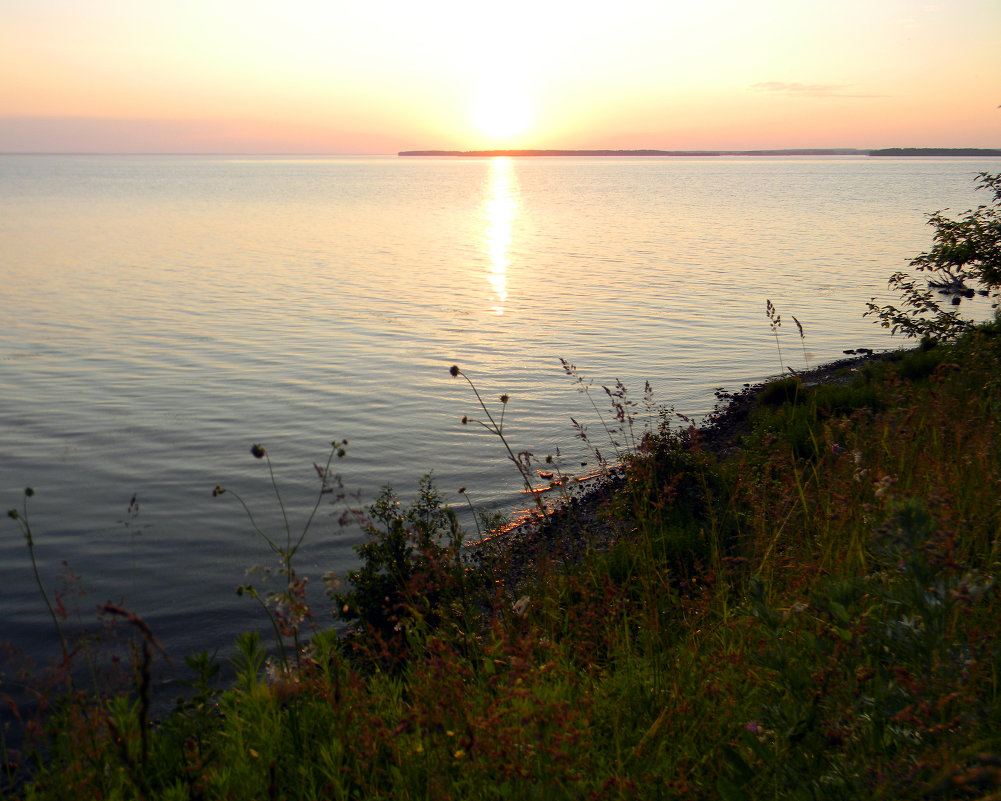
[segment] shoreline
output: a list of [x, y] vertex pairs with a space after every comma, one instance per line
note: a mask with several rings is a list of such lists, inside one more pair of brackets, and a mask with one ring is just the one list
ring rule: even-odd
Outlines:
[[[515, 590], [536, 572], [538, 560], [543, 555], [559, 564], [578, 563], [590, 549], [606, 550], [616, 543], [617, 534], [602, 515], [602, 507], [627, 483], [626, 469], [616, 464], [592, 485], [580, 488], [558, 503], [543, 517], [533, 516], [466, 546], [470, 558], [476, 561], [503, 559], [508, 563], [503, 580], [507, 588]], [[737, 438], [746, 431], [747, 420], [756, 407], [763, 389], [781, 379], [797, 377], [807, 386], [848, 384], [865, 366], [886, 361], [895, 361], [917, 346], [867, 352], [826, 363], [804, 371], [796, 371], [784, 376], [776, 375], [753, 384], [744, 384], [739, 391], [721, 393], [716, 409], [705, 416], [699, 425], [692, 424], [689, 429], [702, 447], [722, 457], [731, 451]]]

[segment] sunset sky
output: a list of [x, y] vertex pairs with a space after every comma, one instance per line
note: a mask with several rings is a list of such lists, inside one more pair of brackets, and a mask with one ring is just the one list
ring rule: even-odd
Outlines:
[[394, 153], [402, 149], [560, 148], [738, 149], [796, 147], [1001, 146], [1001, 0], [757, 0], [621, 0], [617, 3], [449, 0], [280, 0], [0, 0], [0, 151], [311, 153]]

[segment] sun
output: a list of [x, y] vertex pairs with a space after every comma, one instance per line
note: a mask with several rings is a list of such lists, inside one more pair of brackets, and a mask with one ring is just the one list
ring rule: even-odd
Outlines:
[[493, 140], [508, 140], [526, 133], [534, 122], [531, 104], [527, 94], [511, 86], [492, 86], [479, 91], [472, 108], [472, 120], [477, 130], [482, 134]]

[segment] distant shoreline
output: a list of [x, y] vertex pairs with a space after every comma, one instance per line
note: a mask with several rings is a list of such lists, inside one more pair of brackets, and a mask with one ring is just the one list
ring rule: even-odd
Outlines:
[[890, 148], [873, 150], [844, 148], [823, 149], [788, 149], [731, 151], [719, 150], [660, 150], [648, 149], [626, 150], [609, 150], [511, 149], [459, 151], [455, 150], [422, 150], [400, 151], [397, 156], [406, 157], [580, 157], [711, 157], [734, 156], [852, 156], [887, 157], [1001, 157], [1001, 149], [975, 148]]

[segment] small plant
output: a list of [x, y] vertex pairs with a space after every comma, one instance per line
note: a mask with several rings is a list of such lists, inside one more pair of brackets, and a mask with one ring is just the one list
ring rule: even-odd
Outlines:
[[[496, 533], [507, 530], [512, 524], [508, 515], [502, 511], [496, 510], [492, 512], [476, 508], [471, 499], [466, 487], [462, 486], [457, 491], [465, 500], [473, 517], [477, 532], [478, 541], [482, 542], [486, 538]], [[552, 458], [547, 457], [547, 462]]]
[[[631, 397], [626, 386], [620, 379], [616, 379], [613, 387], [602, 385], [602, 389], [609, 399], [615, 423], [610, 425], [601, 412], [590, 392], [591, 381], [584, 378], [576, 366], [565, 359], [559, 358], [566, 375], [573, 379], [576, 389], [587, 397], [616, 456], [620, 461], [638, 449], [645, 438], [652, 434], [652, 422], [656, 417], [666, 421], [672, 411], [655, 404], [653, 389], [649, 381], [645, 382], [642, 405]], [[571, 422], [576, 437], [592, 449], [600, 466], [607, 466], [608, 462], [598, 446], [591, 441], [586, 425], [571, 417]], [[645, 423], [641, 432], [637, 431], [637, 417], [641, 411]]]
[[130, 542], [130, 551], [132, 582], [132, 589], [135, 590], [135, 570], [136, 548], [136, 538], [147, 526], [139, 524], [138, 520], [140, 511], [140, 505], [138, 499], [138, 495], [134, 493], [127, 508], [125, 519], [119, 521], [125, 528], [129, 534]]
[[805, 335], [803, 327], [799, 320], [794, 316], [792, 316], [793, 321], [797, 327], [799, 335], [801, 339], [801, 343], [803, 350], [804, 362], [807, 368], [809, 368], [809, 361], [805, 345]]
[[766, 315], [769, 320], [770, 329], [775, 339], [779, 357], [780, 365], [780, 372], [784, 374], [785, 370], [784, 364], [782, 359], [781, 348], [778, 335], [778, 331], [781, 326], [781, 315], [777, 314], [776, 308], [769, 299], [766, 302]]
[[472, 515], [476, 526], [479, 539], [483, 539], [483, 531], [480, 522], [480, 518], [470, 498], [469, 497], [465, 486], [458, 488], [458, 493], [464, 497]]
[[[622, 457], [621, 444], [615, 437], [622, 432], [611, 428], [610, 428], [590, 392], [591, 381], [586, 379], [580, 374], [576, 365], [561, 357], [560, 361], [564, 371], [574, 382], [578, 391], [585, 395], [590, 403], [613, 449], [618, 457]], [[578, 422], [575, 418], [571, 417], [571, 421], [577, 433], [577, 437], [587, 444], [591, 444], [588, 438], [586, 426]], [[595, 453], [599, 463], [605, 465], [606, 461], [596, 446]], [[605, 387], [606, 394], [609, 391]]]
[[[137, 615], [114, 604], [108, 603], [101, 606], [101, 612], [112, 617], [119, 617], [132, 626], [140, 637], [141, 643], [138, 653], [134, 655], [134, 666], [135, 670], [134, 685], [138, 697], [135, 706], [126, 705], [124, 698], [118, 697], [106, 714], [106, 723], [118, 750], [121, 761], [133, 783], [143, 792], [148, 792], [145, 775], [150, 749], [150, 712], [152, 700], [152, 652], [155, 647], [169, 663], [169, 656], [156, 639], [147, 623]], [[130, 738], [125, 732], [134, 725], [139, 742], [138, 754], [130, 746]]]
[[40, 575], [37, 562], [34, 539], [28, 513], [28, 499], [35, 495], [33, 488], [28, 487], [24, 490], [21, 512], [15, 507], [8, 510], [8, 517], [14, 520], [25, 539], [28, 548], [32, 569], [36, 584], [52, 620], [60, 642], [64, 668], [68, 668], [70, 660], [70, 651], [67, 640], [58, 616], [46, 590]]
[[518, 470], [521, 476], [527, 493], [531, 494], [540, 512], [545, 512], [545, 505], [538, 493], [534, 490], [530, 469], [532, 453], [528, 451], [522, 451], [515, 453], [504, 433], [504, 417], [509, 399], [509, 395], [505, 394], [500, 395], [501, 411], [498, 421], [491, 413], [473, 382], [457, 365], [453, 365], [448, 372], [453, 377], [462, 377], [469, 385], [486, 417], [486, 421], [463, 416], [461, 421], [464, 425], [470, 422], [478, 423], [485, 429], [499, 438], [507, 451], [508, 457]]
[[[273, 628], [278, 655], [286, 673], [291, 668], [286, 648], [286, 637], [293, 641], [297, 667], [302, 653], [301, 626], [311, 615], [306, 599], [306, 579], [297, 575], [292, 562], [310, 529], [324, 498], [342, 489], [340, 478], [331, 472], [331, 465], [335, 457], [339, 459], [345, 457], [348, 441], [332, 441], [325, 465], [313, 464], [321, 482], [315, 502], [298, 536], [294, 536], [269, 455], [262, 445], [254, 443], [249, 450], [254, 459], [264, 460], [268, 468], [271, 486], [282, 515], [284, 536], [284, 543], [266, 532], [260, 525], [247, 503], [240, 494], [230, 491], [242, 506], [253, 528], [279, 558], [280, 572], [285, 578], [285, 587], [279, 592], [262, 597], [252, 583], [237, 587], [237, 593], [254, 598], [266, 613]], [[218, 497], [228, 491], [218, 484], [213, 491], [213, 497]], [[337, 497], [343, 498], [343, 492]]]

